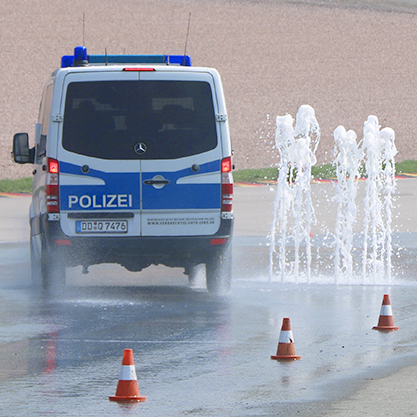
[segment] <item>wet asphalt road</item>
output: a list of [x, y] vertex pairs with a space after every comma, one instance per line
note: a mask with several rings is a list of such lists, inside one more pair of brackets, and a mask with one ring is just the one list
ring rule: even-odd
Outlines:
[[[396, 279], [389, 285], [336, 285], [331, 282], [331, 258], [322, 260], [328, 271], [327, 279], [315, 274], [313, 284], [269, 282], [267, 237], [272, 211], [273, 192], [267, 187], [237, 188], [235, 198], [236, 228], [234, 248], [234, 281], [230, 295], [219, 297], [207, 294], [202, 283], [191, 289], [181, 271], [154, 267], [140, 274], [131, 274], [112, 266], [98, 266], [85, 277], [76, 269], [68, 271], [66, 292], [58, 294], [46, 294], [30, 285], [26, 211], [28, 199], [0, 198], [2, 216], [0, 252], [1, 281], [0, 286], [0, 416], [35, 416], [104, 416], [135, 415], [158, 416], [271, 416], [322, 415], [332, 402], [349, 395], [365, 381], [388, 374], [405, 365], [417, 363], [417, 347], [415, 263], [415, 213], [413, 209], [417, 179], [399, 180], [397, 201], [398, 215], [395, 221], [397, 253], [406, 254], [396, 258]], [[124, 348], [133, 348], [141, 395], [147, 396], [147, 402], [133, 405], [120, 405], [107, 399], [115, 393]], [[269, 359], [276, 351], [283, 317], [290, 317], [297, 352], [303, 359], [290, 363], [278, 363]], [[314, 235], [319, 236], [325, 226], [331, 228], [331, 184], [314, 185], [317, 204], [321, 207]], [[382, 298], [385, 293], [390, 294], [396, 324], [401, 330], [391, 333], [380, 333], [371, 329], [378, 321]]]
[[[99, 288], [77, 289], [59, 297], [46, 297], [27, 289], [2, 290], [1, 299], [2, 340], [0, 356], [2, 401], [0, 411], [3, 416], [23, 416], [30, 410], [31, 415], [90, 416], [142, 415], [153, 416], [172, 415], [226, 416], [305, 415], [310, 411], [315, 413], [329, 401], [349, 393], [357, 382], [389, 372], [390, 361], [411, 361], [417, 350], [417, 337], [415, 304], [416, 288], [392, 287], [390, 292], [399, 331], [387, 335], [370, 329], [377, 323], [384, 287], [347, 287], [300, 285], [272, 286], [254, 282], [246, 282], [235, 286], [229, 297], [219, 298], [181, 286]], [[132, 406], [123, 406], [108, 401], [108, 396], [115, 394], [124, 348], [133, 349], [141, 394], [147, 396], [147, 402]], [[278, 363], [269, 359], [276, 351], [282, 317], [291, 317], [296, 349], [302, 360], [291, 363]]]

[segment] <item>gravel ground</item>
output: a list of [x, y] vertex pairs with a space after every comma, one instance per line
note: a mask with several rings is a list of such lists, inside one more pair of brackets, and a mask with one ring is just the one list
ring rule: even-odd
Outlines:
[[187, 51], [192, 57], [194, 65], [213, 66], [220, 71], [224, 84], [237, 169], [266, 166], [276, 163], [277, 156], [271, 145], [275, 116], [290, 113], [294, 118], [301, 104], [309, 104], [314, 108], [322, 131], [322, 139], [317, 154], [319, 163], [332, 161], [333, 131], [339, 125], [355, 130], [361, 140], [363, 124], [369, 114], [377, 115], [382, 127], [390, 126], [396, 131], [397, 160], [417, 159], [417, 142], [414, 138], [417, 122], [414, 116], [414, 105], [417, 100], [416, 74], [417, 49], [413, 40], [417, 35], [417, 7], [411, 3], [357, 0], [300, 0], [291, 2], [275, 0], [205, 0], [70, 0], [18, 0], [0, 2], [0, 52], [1, 56], [0, 79], [1, 114], [0, 123], [0, 178], [13, 178], [30, 175], [31, 167], [14, 165], [10, 159], [12, 134], [19, 131], [27, 131], [33, 139], [41, 92], [46, 78], [59, 64], [61, 55], [72, 53], [74, 46], [84, 43], [90, 53], [151, 53], [166, 53], [183, 54], [189, 15], [191, 20]]

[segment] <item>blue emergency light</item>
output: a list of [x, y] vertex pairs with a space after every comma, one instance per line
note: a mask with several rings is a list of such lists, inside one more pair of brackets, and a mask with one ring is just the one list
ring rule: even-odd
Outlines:
[[80, 46], [74, 48], [74, 55], [66, 55], [62, 57], [61, 66], [63, 68], [75, 66], [85, 66], [89, 64], [161, 64], [172, 65], [191, 66], [191, 59], [189, 55], [106, 55], [88, 55], [86, 47]]

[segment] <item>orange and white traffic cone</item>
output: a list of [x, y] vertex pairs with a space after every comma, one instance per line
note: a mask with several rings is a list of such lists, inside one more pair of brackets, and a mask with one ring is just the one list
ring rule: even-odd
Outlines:
[[124, 402], [142, 402], [146, 400], [146, 396], [140, 396], [135, 367], [134, 362], [132, 349], [125, 349], [121, 369], [120, 376], [115, 396], [109, 397], [109, 400], [113, 401]]
[[278, 360], [298, 360], [302, 357], [297, 355], [296, 356], [293, 334], [291, 329], [290, 320], [289, 318], [284, 318], [280, 334], [277, 351], [276, 355], [271, 356], [271, 359]]
[[373, 329], [377, 330], [386, 331], [397, 330], [400, 328], [396, 326], [394, 324], [392, 313], [392, 308], [390, 302], [389, 295], [385, 294], [383, 298], [378, 325], [373, 327]]

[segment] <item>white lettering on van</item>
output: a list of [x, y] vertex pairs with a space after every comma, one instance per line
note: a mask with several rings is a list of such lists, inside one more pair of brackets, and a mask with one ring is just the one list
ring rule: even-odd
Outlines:
[[107, 201], [107, 207], [113, 208], [117, 208], [117, 205], [113, 202], [116, 200], [117, 196], [118, 195], [108, 195], [107, 197], [111, 200]]
[[78, 202], [78, 196], [69, 196], [69, 208], [72, 208], [73, 204], [77, 204]]
[[79, 197], [75, 195], [68, 195], [68, 203], [69, 209], [80, 207], [84, 209], [93, 208], [91, 209], [102, 208], [128, 208], [133, 206], [133, 196], [130, 194], [121, 194], [117, 195], [104, 195], [100, 196], [94, 195], [83, 195]]
[[97, 200], [96, 202], [97, 196], [95, 195], [92, 196], [93, 200], [93, 208], [102, 208], [103, 206], [99, 204], [97, 204]]
[[89, 208], [91, 205], [91, 197], [87, 195], [80, 196], [79, 203], [82, 208]]
[[128, 207], [127, 202], [127, 195], [119, 195], [118, 194], [117, 199], [118, 197], [117, 202], [118, 207]]

